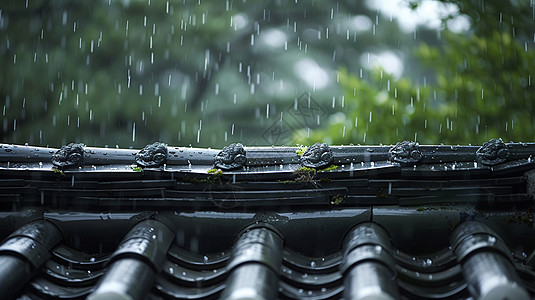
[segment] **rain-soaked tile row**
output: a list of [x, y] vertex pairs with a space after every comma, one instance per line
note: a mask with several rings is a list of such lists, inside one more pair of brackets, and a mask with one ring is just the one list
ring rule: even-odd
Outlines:
[[[235, 145], [232, 151], [244, 165], [227, 169], [214, 165], [221, 150], [189, 149], [198, 154], [211, 152], [206, 162], [197, 161], [190, 166], [169, 161], [160, 166], [131, 165], [139, 150], [113, 149], [125, 155], [124, 160], [95, 160], [115, 155], [107, 149], [83, 147], [84, 162], [78, 166], [59, 166], [51, 161], [61, 150], [4, 144], [0, 162], [0, 293], [6, 299], [56, 299], [77, 298], [100, 299], [350, 299], [488, 299], [492, 298], [529, 299], [535, 297], [535, 246], [533, 220], [533, 200], [535, 188], [535, 175], [531, 144], [509, 144], [494, 140], [497, 155], [492, 164], [477, 158], [480, 147], [464, 146], [422, 146], [409, 142], [405, 145], [365, 147], [329, 147], [321, 144], [306, 149], [317, 149], [328, 165], [305, 167], [302, 159], [305, 149], [279, 147], [245, 148]], [[397, 146], [409, 149], [408, 162], [394, 159]], [[235, 163], [222, 156], [221, 161], [229, 165]], [[268, 165], [254, 165], [255, 156], [260, 161]], [[37, 152], [44, 153], [42, 157], [31, 156]], [[437, 156], [431, 159], [432, 148]]]
[[141, 150], [129, 149], [87, 147], [83, 144], [70, 143], [58, 149], [16, 145], [0, 144], [0, 159], [1, 167], [50, 169], [63, 170], [84, 169], [87, 165], [96, 170], [97, 166], [126, 165], [141, 169], [188, 170], [203, 169], [207, 167], [227, 171], [241, 171], [249, 167], [256, 168], [276, 166], [284, 169], [286, 164], [297, 164], [304, 167], [322, 170], [342, 167], [344, 170], [359, 169], [359, 165], [369, 167], [370, 162], [378, 163], [383, 162], [387, 165], [413, 167], [424, 164], [444, 164], [452, 167], [466, 167], [461, 163], [475, 163], [475, 167], [488, 168], [510, 162], [526, 161], [530, 163], [535, 150], [535, 143], [505, 143], [500, 139], [493, 139], [479, 146], [420, 145], [416, 142], [404, 141], [391, 146], [329, 146], [324, 143], [317, 143], [311, 146], [289, 147], [245, 147], [239, 143], [234, 143], [221, 150], [183, 147], [174, 147], [158, 142], [148, 145]]
[[[506, 244], [505, 238], [483, 222], [463, 220], [447, 231], [448, 245], [423, 255], [418, 248], [411, 248], [409, 253], [399, 249], [387, 222], [383, 224], [379, 213], [377, 220], [363, 220], [364, 215], [349, 218], [339, 211], [346, 229], [336, 234], [341, 239], [335, 252], [320, 256], [309, 256], [291, 248], [296, 241], [290, 241], [285, 231], [294, 230], [305, 239], [312, 235], [299, 221], [318, 222], [312, 214], [299, 216], [288, 221], [293, 226], [274, 221], [256, 221], [237, 232], [230, 247], [214, 253], [195, 253], [181, 245], [179, 225], [185, 220], [174, 222], [171, 216], [152, 216], [136, 222], [129, 220], [132, 225], [113, 251], [96, 255], [75, 249], [63, 231], [60, 215], [29, 222], [8, 236], [0, 246], [0, 293], [6, 299], [60, 299], [75, 298], [100, 299], [357, 299], [411, 299], [416, 298], [453, 299], [495, 299], [529, 299], [535, 295], [535, 278], [533, 253], [528, 257], [520, 256], [510, 248], [522, 246]], [[213, 239], [218, 237], [207, 235], [198, 239]], [[416, 238], [405, 243], [423, 243]], [[92, 243], [107, 242], [93, 239]], [[92, 227], [91, 221], [84, 226]], [[215, 226], [206, 224], [196, 226]]]

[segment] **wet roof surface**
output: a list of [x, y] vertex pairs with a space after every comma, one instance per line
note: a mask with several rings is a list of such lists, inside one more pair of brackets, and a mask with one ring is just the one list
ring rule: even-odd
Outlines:
[[63, 299], [72, 298], [107, 299], [113, 295], [122, 299], [315, 299], [362, 299], [373, 296], [377, 299], [503, 299], [533, 299], [535, 295], [533, 204], [535, 165], [532, 161], [535, 145], [506, 143], [494, 140], [483, 146], [425, 146], [407, 142], [392, 146], [309, 147], [308, 152], [294, 147], [244, 147], [237, 145], [221, 150], [185, 148], [154, 144], [144, 150], [97, 148], [73, 145], [60, 149], [0, 144], [0, 294], [9, 299]]

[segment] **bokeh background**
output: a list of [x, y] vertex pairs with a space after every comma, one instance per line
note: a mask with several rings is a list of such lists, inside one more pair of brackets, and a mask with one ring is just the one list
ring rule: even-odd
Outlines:
[[309, 144], [319, 141], [335, 144], [389, 144], [404, 140], [415, 140], [424, 144], [480, 144], [498, 136], [507, 141], [535, 141], [535, 78], [535, 5], [533, 0], [379, 1], [257, 1], [235, 0], [205, 1], [109, 0], [83, 1], [5, 0], [0, 2], [0, 76], [1, 142], [59, 147], [72, 141], [94, 146], [142, 147], [155, 141], [176, 145], [200, 147], [221, 147], [233, 142], [241, 142], [248, 146]]

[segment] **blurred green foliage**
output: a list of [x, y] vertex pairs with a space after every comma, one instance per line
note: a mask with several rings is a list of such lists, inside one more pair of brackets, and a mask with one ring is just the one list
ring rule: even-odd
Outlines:
[[299, 139], [299, 143], [308, 144], [320, 141], [336, 144], [392, 144], [402, 140], [415, 140], [424, 144], [480, 144], [492, 138], [500, 137], [508, 141], [534, 142], [535, 133], [535, 86], [533, 77], [535, 68], [534, 31], [533, 1], [483, 1], [464, 0], [452, 2], [459, 6], [459, 14], [470, 16], [472, 23], [470, 32], [456, 33], [449, 31], [446, 25], [449, 17], [443, 20], [446, 29], [442, 32], [443, 45], [434, 47], [422, 42], [414, 53], [433, 75], [427, 82], [416, 82], [408, 78], [395, 79], [379, 68], [365, 79], [342, 68], [340, 72], [340, 84], [344, 89], [346, 108], [345, 113], [334, 114], [326, 128], [313, 131], [308, 138]]
[[[407, 139], [426, 143], [479, 144], [493, 137], [519, 141], [532, 141], [534, 134], [532, 70], [535, 62], [533, 47], [533, 2], [502, 0], [492, 1], [465, 0], [443, 1], [459, 6], [459, 13], [473, 20], [470, 32], [463, 34], [420, 27], [414, 32], [403, 32], [395, 20], [370, 8], [362, 2], [298, 1], [203, 1], [107, 0], [85, 1], [5, 0], [0, 3], [0, 99], [2, 113], [0, 142], [58, 146], [72, 141], [94, 146], [140, 147], [158, 140], [169, 144], [219, 148], [233, 142], [264, 145], [273, 143], [262, 134], [274, 125], [283, 125], [294, 130], [294, 139], [279, 141], [288, 144], [311, 144], [317, 140], [337, 144], [388, 144]], [[396, 78], [378, 69], [369, 71], [360, 64], [363, 56], [387, 50], [403, 58], [407, 77]], [[304, 125], [291, 116], [293, 104], [305, 92], [323, 109], [325, 116]], [[316, 89], [303, 79], [306, 71], [295, 67], [304, 60], [326, 72], [325, 87]], [[412, 1], [411, 6], [418, 7], [420, 1]]]
[[[58, 146], [70, 142], [82, 142], [88, 145], [99, 146], [141, 147], [157, 140], [176, 145], [219, 147], [236, 141], [248, 144], [267, 144], [260, 134], [280, 118], [303, 92], [312, 92], [321, 105], [328, 107], [332, 95], [341, 94], [332, 72], [341, 66], [360, 67], [356, 54], [378, 47], [396, 47], [400, 40], [388, 38], [400, 32], [396, 24], [377, 17], [363, 4], [355, 3], [272, 1], [257, 2], [237, 1], [204, 1], [104, 0], [88, 1], [66, 0], [51, 1], [37, 0], [26, 1], [8, 0], [0, 2], [0, 96], [3, 112], [0, 141], [10, 143]], [[304, 82], [295, 68], [295, 63], [307, 57], [330, 74], [328, 88], [316, 91]], [[368, 14], [369, 30], [356, 32], [351, 17]], [[372, 17], [382, 25], [372, 30]]]

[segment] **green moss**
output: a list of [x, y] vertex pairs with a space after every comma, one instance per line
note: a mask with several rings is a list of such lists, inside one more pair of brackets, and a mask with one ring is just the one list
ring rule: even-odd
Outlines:
[[188, 179], [188, 181], [194, 184], [209, 184], [222, 183], [222, 180], [223, 170], [214, 168], [207, 171], [208, 175], [204, 178], [195, 178], [195, 177]]
[[144, 169], [138, 166], [133, 166], [132, 164], [131, 169], [135, 172], [139, 172], [143, 173], [144, 170], [142, 170]]
[[339, 205], [345, 200], [346, 196], [347, 195], [336, 194], [338, 195], [333, 196], [330, 203], [333, 205]]
[[[293, 172], [297, 177], [294, 182], [310, 182], [314, 180], [316, 175], [318, 172], [322, 172], [334, 170], [338, 168], [339, 167], [334, 165], [323, 169], [317, 170], [313, 168], [307, 167], [302, 167]], [[319, 179], [324, 182], [329, 182], [332, 181], [328, 178], [323, 178], [323, 177]]]
[[318, 170], [318, 172], [322, 172], [335, 170], [339, 167], [335, 165], [331, 165], [331, 166], [321, 169]]
[[377, 194], [376, 196], [379, 198], [388, 198], [388, 194], [381, 188]]
[[193, 184], [213, 184], [219, 181], [220, 182], [221, 182], [219, 177], [215, 176], [209, 176], [205, 178], [196, 178], [194, 177], [185, 179], [185, 181], [189, 182]]
[[307, 146], [299, 145], [298, 145], [296, 150], [296, 154], [300, 157], [304, 154], [308, 147]]
[[297, 173], [311, 173], [316, 174], [317, 170], [313, 168], [307, 167], [303, 167], [299, 168], [296, 172]]
[[302, 167], [293, 172], [297, 176], [295, 180], [297, 182], [309, 182], [313, 181], [317, 171], [315, 170], [317, 169], [306, 167]]
[[63, 171], [59, 169], [55, 168], [53, 170], [54, 174], [57, 174], [59, 176], [63, 176], [65, 175]]
[[208, 169], [207, 173], [213, 176], [221, 176], [223, 173], [224, 172], [220, 169], [216, 169], [214, 168], [209, 170]]
[[419, 208], [418, 206], [416, 210], [420, 212], [425, 211], [425, 208], [423, 206], [419, 206]]

